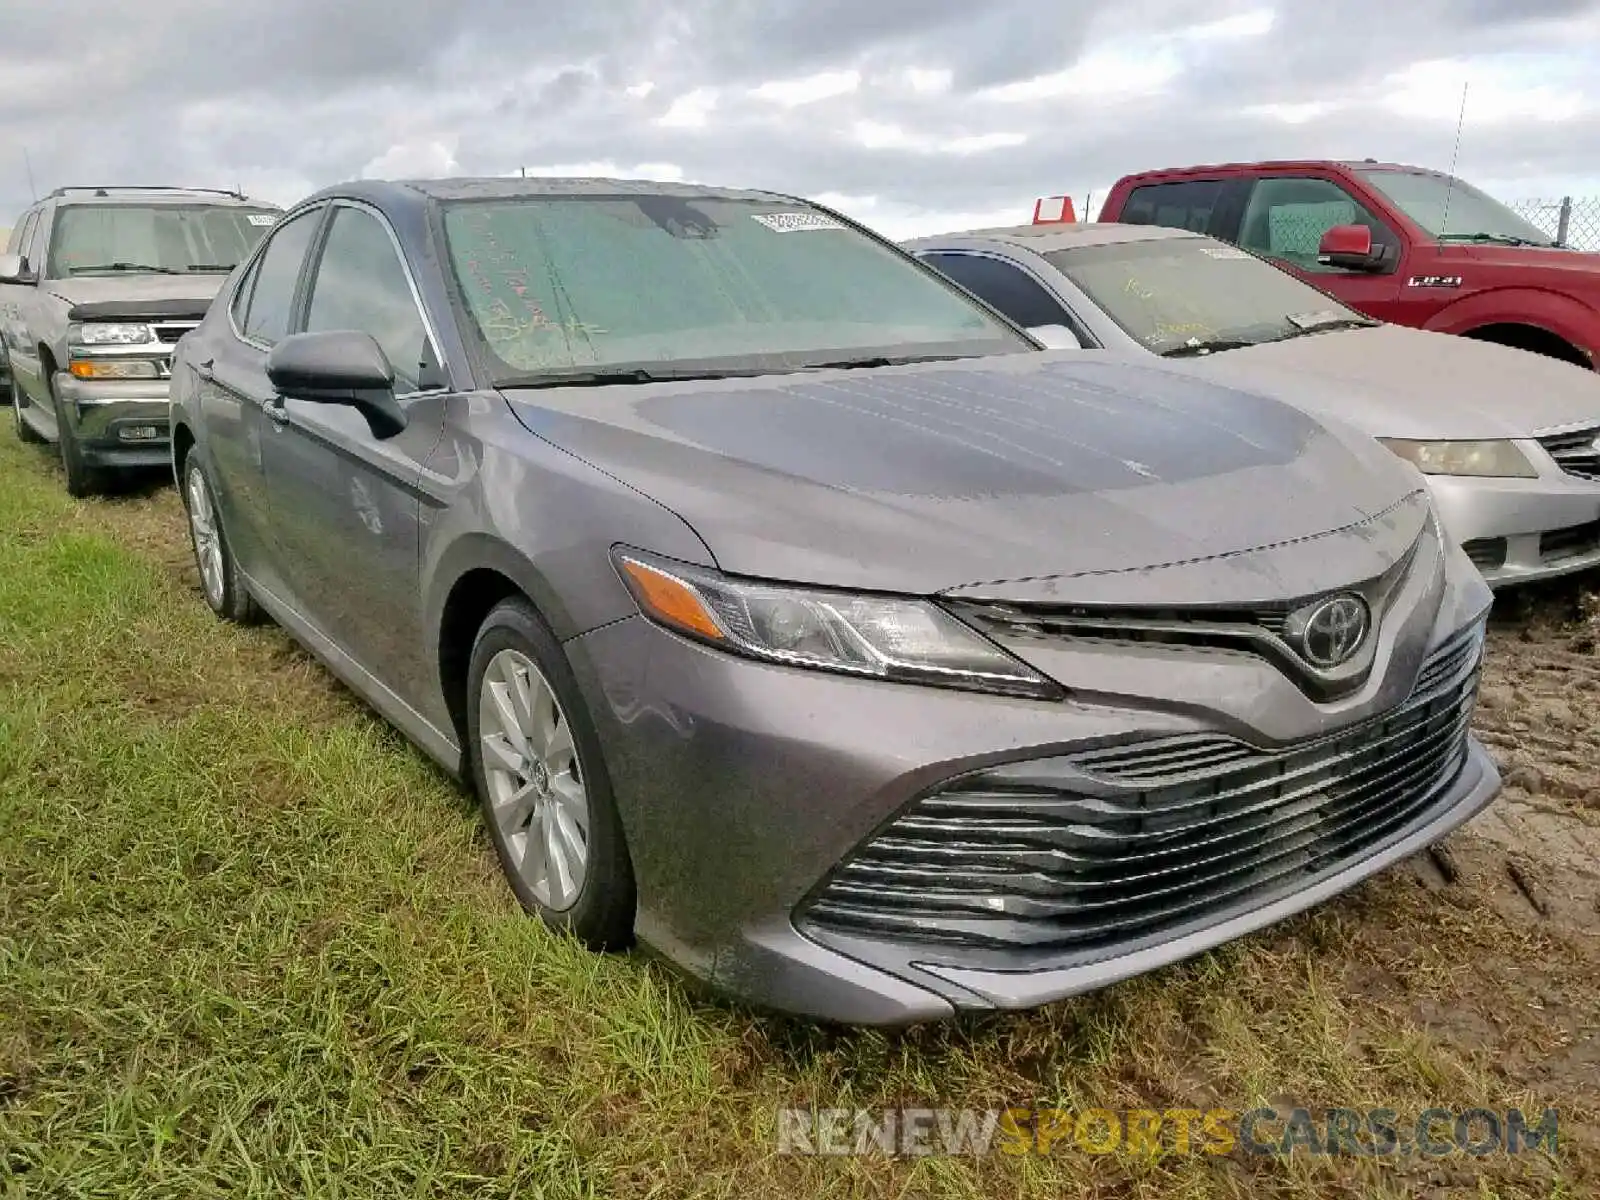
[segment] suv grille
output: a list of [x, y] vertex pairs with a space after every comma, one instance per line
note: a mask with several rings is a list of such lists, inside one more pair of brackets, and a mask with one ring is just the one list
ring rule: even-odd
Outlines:
[[175, 345], [184, 334], [197, 327], [198, 321], [185, 321], [181, 322], [165, 321], [152, 324], [152, 328], [158, 341], [165, 345]]
[[1600, 426], [1542, 436], [1537, 439], [1565, 473], [1588, 480], [1600, 480], [1600, 449], [1596, 448], [1596, 439], [1600, 437]]
[[1318, 740], [1268, 752], [1224, 735], [1192, 735], [1121, 743], [1050, 760], [1006, 764], [956, 779], [916, 802], [860, 848], [803, 907], [799, 921], [815, 930], [993, 950], [1092, 950], [1173, 927], [1291, 885], [1363, 854], [1394, 836], [1429, 806], [1464, 764], [1482, 649], [1482, 627], [1474, 625], [1439, 648], [1427, 661], [1409, 699], [1388, 713]]

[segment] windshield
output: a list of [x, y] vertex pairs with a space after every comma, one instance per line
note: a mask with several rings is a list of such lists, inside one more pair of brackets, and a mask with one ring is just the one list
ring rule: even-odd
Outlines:
[[656, 377], [697, 367], [713, 372], [784, 370], [836, 363], [1026, 352], [1034, 348], [926, 267], [801, 203], [659, 195], [519, 197], [511, 200], [447, 202], [442, 215], [448, 250], [470, 326], [476, 330], [498, 382], [565, 372], [632, 368]]
[[1164, 354], [1210, 344], [1257, 344], [1344, 322], [1368, 323], [1361, 316], [1311, 286], [1236, 247], [1205, 237], [1174, 237], [1046, 251], [1044, 257], [1074, 283], [1125, 332], [1155, 352]]
[[1429, 234], [1442, 240], [1487, 240], [1546, 246], [1555, 245], [1553, 238], [1502, 203], [1464, 181], [1439, 174], [1389, 170], [1368, 170], [1360, 172], [1367, 183], [1380, 192]]
[[280, 215], [272, 209], [216, 205], [115, 205], [69, 205], [59, 209], [50, 239], [48, 275], [53, 278], [120, 272], [226, 273], [247, 256]]

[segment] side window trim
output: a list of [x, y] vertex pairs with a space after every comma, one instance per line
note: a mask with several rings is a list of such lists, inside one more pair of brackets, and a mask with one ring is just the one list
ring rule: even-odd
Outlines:
[[[313, 231], [311, 247], [318, 245], [330, 207], [325, 200], [298, 210], [289, 212], [280, 217], [271, 231], [257, 245], [241, 279], [242, 287], [247, 279], [251, 296], [243, 319], [248, 324], [260, 267], [270, 247], [286, 225], [309, 215], [318, 227]], [[270, 345], [248, 335], [237, 323], [234, 305], [230, 302], [227, 315], [231, 330], [239, 342], [265, 353], [270, 353]], [[306, 258], [302, 261], [291, 302], [291, 329], [305, 288], [311, 254], [308, 250]]]
[[333, 224], [332, 217], [338, 208], [347, 208], [364, 214], [375, 220], [384, 231], [403, 273], [413, 306], [417, 313], [439, 374], [446, 382], [442, 387], [420, 388], [394, 394], [397, 401], [454, 390], [451, 372], [443, 354], [441, 341], [421, 297], [421, 293], [400, 241], [390, 223], [381, 211], [362, 201], [340, 197], [329, 201], [327, 218], [318, 232], [307, 256], [307, 267], [296, 302], [291, 324], [291, 332], [303, 331], [307, 320], [315, 282]]

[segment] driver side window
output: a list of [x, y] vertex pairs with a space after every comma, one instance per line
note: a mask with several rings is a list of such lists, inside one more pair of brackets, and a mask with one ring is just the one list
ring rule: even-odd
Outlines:
[[364, 210], [340, 205], [335, 212], [313, 279], [305, 327], [308, 332], [354, 330], [370, 334], [384, 351], [395, 373], [395, 393], [402, 396], [437, 385], [431, 366], [437, 362], [407, 275], [385, 225]]
[[1319, 263], [1318, 250], [1322, 237], [1331, 227], [1342, 225], [1363, 225], [1371, 229], [1374, 246], [1395, 245], [1395, 238], [1387, 226], [1338, 184], [1324, 179], [1283, 177], [1256, 180], [1243, 216], [1238, 242], [1242, 247], [1309, 273], [1346, 273], [1344, 269]]

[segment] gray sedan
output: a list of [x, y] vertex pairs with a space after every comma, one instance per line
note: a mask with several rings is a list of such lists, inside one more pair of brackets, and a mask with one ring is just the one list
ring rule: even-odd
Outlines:
[[1056, 347], [1102, 348], [1188, 362], [1201, 377], [1258, 389], [1364, 428], [1425, 473], [1445, 525], [1493, 586], [1557, 576], [1600, 564], [1600, 376], [1555, 360], [1499, 345], [1375, 322], [1247, 251], [1202, 235], [1158, 227], [1090, 223], [1038, 225], [928, 237], [905, 243], [910, 250]]
[[172, 449], [207, 604], [230, 620], [270, 615], [444, 767], [474, 787], [508, 884], [530, 912], [599, 949], [641, 940], [738, 998], [816, 1017], [892, 1025], [1049, 1001], [1179, 960], [1320, 902], [1455, 829], [1492, 800], [1499, 776], [1469, 731], [1490, 590], [1439, 530], [1421, 480], [1363, 433], [1247, 391], [1195, 379], [1158, 362], [1053, 356], [928, 267], [835, 213], [773, 193], [604, 180], [446, 180], [337, 186], [291, 208], [176, 351]]

